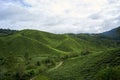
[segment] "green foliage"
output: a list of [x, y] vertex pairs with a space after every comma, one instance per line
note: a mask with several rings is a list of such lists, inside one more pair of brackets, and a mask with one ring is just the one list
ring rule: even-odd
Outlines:
[[23, 64], [18, 64], [16, 68], [15, 75], [14, 74], [15, 78], [15, 79], [19, 80], [24, 79], [25, 71], [25, 65]]
[[3, 36], [10, 35], [16, 32], [16, 30], [4, 29], [0, 29], [0, 36]]
[[42, 64], [39, 68], [38, 66], [38, 71], [39, 73], [43, 73], [47, 70], [47, 66], [43, 65]]
[[49, 80], [46, 76], [40, 75], [38, 76], [33, 80]]
[[85, 50], [81, 52], [81, 55], [87, 55], [91, 53], [89, 49], [85, 49]]
[[[76, 80], [99, 80], [94, 78], [96, 77], [95, 75], [99, 72], [107, 68], [108, 67], [113, 67], [113, 68], [119, 65], [120, 65], [120, 55], [119, 57], [120, 53], [120, 49], [113, 49], [115, 50], [110, 50], [102, 52], [93, 52], [87, 55], [83, 56], [84, 55], [80, 56], [79, 56], [75, 58], [69, 58], [66, 60], [65, 60], [63, 65], [57, 69], [50, 72], [48, 72], [48, 75], [51, 80], [71, 80], [69, 79]], [[116, 73], [116, 77], [116, 78], [111, 80], [115, 80], [117, 77], [118, 78], [117, 80], [119, 80], [119, 75], [118, 77]], [[117, 70], [118, 72], [120, 69], [119, 67]], [[110, 76], [109, 73], [108, 75]], [[113, 72], [115, 73], [117, 72]], [[99, 74], [101, 74], [100, 72]]]
[[108, 68], [104, 69], [97, 74], [96, 80], [119, 80], [120, 78], [120, 67], [116, 67], [112, 68]]
[[39, 61], [37, 61], [36, 64], [36, 66], [41, 66], [41, 62]]
[[[3, 80], [31, 80], [29, 79], [38, 80], [96, 80], [94, 79], [98, 78], [101, 80], [106, 80], [106, 78], [112, 79], [117, 80], [119, 80], [119, 72], [120, 68], [115, 67], [120, 65], [120, 49], [118, 48], [120, 44], [120, 40], [114, 40], [99, 35], [91, 34], [54, 34], [40, 31], [32, 30], [23, 30], [21, 31], [14, 31], [10, 34], [6, 36], [0, 36], [0, 77], [1, 75], [0, 79]], [[3, 34], [9, 33], [9, 31], [5, 32], [3, 30], [2, 34], [5, 33]], [[108, 64], [110, 68], [105, 67], [107, 66]], [[51, 70], [51, 68], [55, 68], [56, 69]], [[58, 63], [62, 62], [60, 65]], [[114, 75], [110, 75], [113, 74], [114, 72]]]

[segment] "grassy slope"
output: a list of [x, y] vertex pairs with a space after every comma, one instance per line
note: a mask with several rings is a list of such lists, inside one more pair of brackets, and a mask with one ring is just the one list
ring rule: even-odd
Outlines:
[[67, 35], [54, 34], [40, 31], [32, 30], [24, 30], [19, 32], [21, 33], [19, 34], [23, 34], [22, 35], [36, 40], [45, 44], [49, 45], [53, 47], [56, 47], [58, 44], [59, 46], [60, 40], [61, 42], [68, 37], [67, 36]]
[[68, 52], [66, 51], [73, 52], [80, 52], [81, 47], [79, 43], [78, 42], [71, 38], [68, 38], [64, 40], [61, 44], [57, 46], [57, 49], [59, 49], [63, 51], [65, 51]]
[[[104, 52], [100, 52], [94, 53], [84, 56], [79, 56], [81, 57], [66, 60], [62, 66], [55, 70], [50, 72], [48, 72], [48, 76], [52, 79], [49, 80], [95, 80], [96, 75], [98, 75], [96, 74], [100, 72], [100, 71], [109, 67], [113, 67], [120, 66], [120, 49], [115, 49], [117, 50], [112, 50]], [[102, 79], [100, 80], [104, 80], [106, 79]], [[120, 75], [120, 74], [118, 75], [119, 77]], [[96, 79], [97, 80], [98, 80], [98, 78]]]
[[[46, 80], [50, 78], [50, 80], [92, 80], [98, 72], [99, 71], [102, 69], [106, 68], [107, 65], [112, 64], [114, 63], [110, 62], [115, 60], [115, 62], [118, 66], [120, 64], [116, 62], [120, 60], [119, 59], [119, 56], [116, 54], [119, 54], [119, 50], [120, 49], [111, 51], [105, 52], [102, 51], [107, 50], [108, 50], [112, 48], [118, 47], [118, 45], [115, 41], [104, 38], [100, 38], [96, 36], [86, 35], [82, 34], [78, 35], [74, 35], [62, 34], [63, 35], [58, 34], [54, 34], [40, 31], [32, 30], [21, 30], [23, 31], [19, 31], [11, 35], [5, 36], [0, 37], [0, 56], [5, 56], [11, 54], [13, 54], [19, 56], [24, 56], [25, 53], [27, 53], [32, 56], [31, 57], [37, 61], [38, 60], [45, 56], [46, 57], [50, 56], [50, 57], [63, 55], [66, 54], [71, 53], [69, 52], [79, 53], [83, 50], [85, 50], [87, 49], [93, 52], [93, 53], [75, 58], [71, 58], [67, 60], [64, 61], [64, 62], [59, 68], [47, 73], [49, 75], [42, 75], [43, 79], [47, 79]], [[40, 79], [40, 78], [41, 75], [37, 77]], [[116, 61], [116, 57], [118, 60]], [[114, 54], [115, 52], [115, 56]]]
[[[65, 52], [61, 51], [51, 47], [52, 46], [45, 44], [47, 43], [41, 42], [45, 40], [39, 41], [33, 38], [30, 38], [28, 35], [28, 37], [21, 34], [21, 32], [19, 32], [17, 33], [16, 34], [5, 37], [0, 37], [0, 41], [1, 45], [0, 47], [1, 47], [0, 53], [2, 54], [2, 53], [6, 54], [10, 54], [10, 53], [18, 55], [24, 55], [25, 53], [29, 53], [31, 55], [38, 55], [43, 54], [44, 56], [44, 54], [48, 56], [49, 55], [53, 55], [53, 54], [57, 55], [61, 54], [65, 54]], [[21, 31], [26, 33], [23, 33], [26, 35], [27, 35], [27, 31]], [[39, 36], [35, 37], [38, 38], [44, 39]]]
[[78, 52], [88, 47], [94, 49], [94, 50], [97, 49], [96, 46], [96, 44], [90, 44], [93, 42], [83, 40], [81, 39], [75, 39], [69, 35], [63, 34], [65, 35], [55, 34], [40, 31], [32, 30], [22, 30], [24, 31], [19, 31], [15, 33], [12, 35], [7, 36], [3, 37], [0, 37], [1, 46], [0, 46], [1, 48], [0, 53], [9, 54], [9, 53], [18, 54], [18, 55], [21, 54], [21, 55], [25, 53], [28, 53], [32, 55], [39, 54], [57, 54], [55, 55], [62, 54], [66, 54], [68, 52]]

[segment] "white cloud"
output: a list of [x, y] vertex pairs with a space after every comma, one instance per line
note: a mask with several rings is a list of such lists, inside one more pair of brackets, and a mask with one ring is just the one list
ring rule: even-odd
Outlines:
[[18, 29], [24, 29], [28, 28], [33, 29], [37, 29], [51, 32], [60, 33], [72, 33], [70, 32], [76, 33], [91, 32], [95, 33], [98, 32], [102, 32], [106, 30], [111, 29], [120, 25], [119, 22], [120, 22], [119, 18], [120, 14], [120, 8], [119, 10], [120, 4], [120, 0], [23, 0], [5, 0], [7, 1], [1, 0], [0, 11], [0, 23], [1, 27], [7, 28]]
[[107, 1], [105, 0], [95, 0], [97, 1], [91, 0], [27, 0], [25, 1], [33, 6], [33, 9], [32, 7], [31, 11], [36, 12], [42, 11], [47, 14], [52, 15], [58, 16], [77, 17], [88, 17], [86, 16], [92, 13], [100, 11], [105, 4], [106, 6]]

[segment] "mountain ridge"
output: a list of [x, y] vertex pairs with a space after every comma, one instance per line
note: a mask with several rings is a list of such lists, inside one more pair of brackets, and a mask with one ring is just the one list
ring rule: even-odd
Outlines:
[[107, 37], [115, 39], [120, 39], [120, 27], [116, 27], [118, 28], [115, 28], [109, 31], [104, 32], [101, 34]]

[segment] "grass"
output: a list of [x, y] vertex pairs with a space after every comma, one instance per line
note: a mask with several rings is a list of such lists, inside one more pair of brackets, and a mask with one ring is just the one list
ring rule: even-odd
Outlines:
[[[120, 53], [120, 49], [116, 50], [112, 50], [104, 52], [99, 52], [88, 54], [90, 55], [80, 56], [79, 58], [69, 59], [65, 60], [63, 65], [57, 69], [53, 71], [49, 72], [48, 71], [48, 75], [51, 79], [52, 80], [95, 80], [96, 75], [102, 70], [107, 69], [105, 68], [111, 67], [113, 68], [119, 65], [120, 65], [120, 56], [119, 58]], [[109, 80], [107, 79], [100, 79], [103, 80]], [[97, 78], [96, 80], [98, 80]], [[113, 80], [115, 80], [114, 78]], [[119, 80], [118, 78], [117, 80]], [[119, 75], [120, 77], [120, 74]]]
[[32, 79], [35, 80], [49, 80], [46, 76], [40, 75], [34, 78]]
[[[21, 30], [23, 31], [18, 31], [13, 33], [9, 35], [4, 35], [0, 36], [0, 66], [5, 68], [1, 71], [4, 73], [0, 75], [5, 75], [6, 78], [6, 73], [9, 77], [5, 80], [9, 80], [11, 76], [14, 78], [16, 76], [20, 78], [26, 78], [22, 80], [26, 80], [33, 79], [36, 80], [97, 80], [98, 78], [101, 80], [107, 80], [105, 75], [108, 75], [110, 70], [112, 69], [114, 73], [118, 76], [120, 76], [119, 72], [120, 60], [120, 51], [119, 44], [120, 46], [120, 41], [113, 40], [108, 38], [99, 36], [100, 35], [80, 34], [56, 34], [50, 33], [34, 30]], [[12, 63], [14, 66], [12, 70], [6, 67], [6, 65], [8, 66], [9, 64], [9, 67]], [[62, 63], [56, 69], [56, 66], [60, 64], [57, 63]], [[11, 79], [12, 80], [17, 80], [15, 79]], [[118, 79], [117, 79], [115, 80], [120, 80]], [[9, 75], [7, 74], [10, 73]]]

